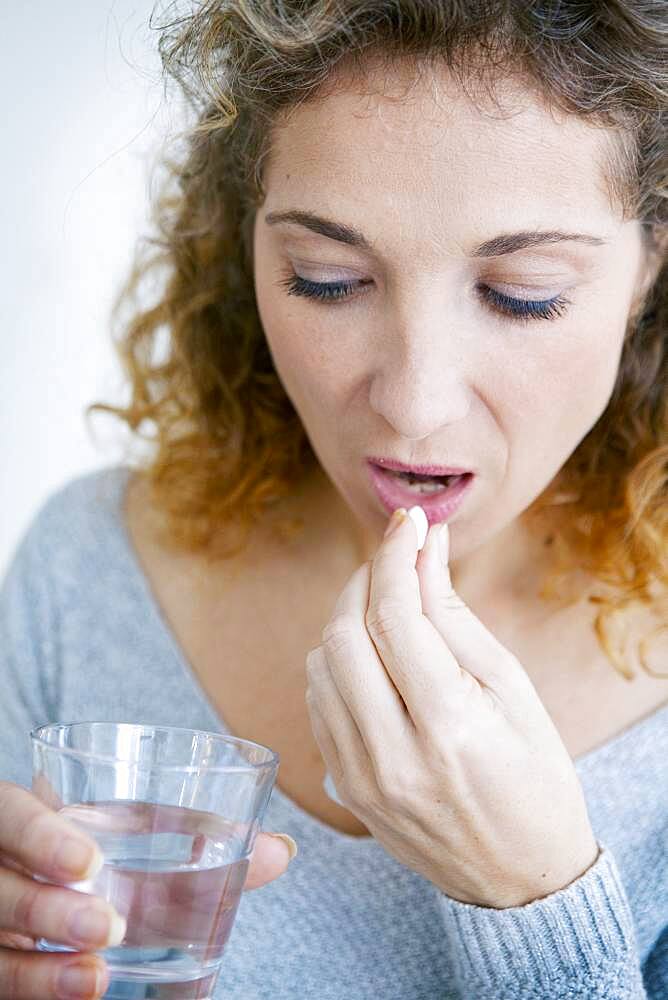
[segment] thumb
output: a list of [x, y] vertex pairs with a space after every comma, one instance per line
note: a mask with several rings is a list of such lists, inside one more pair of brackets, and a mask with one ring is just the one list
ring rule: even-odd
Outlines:
[[244, 886], [244, 891], [260, 887], [282, 875], [287, 869], [289, 863], [297, 853], [297, 846], [294, 840], [287, 834], [272, 834], [264, 832], [259, 832], [256, 837]]

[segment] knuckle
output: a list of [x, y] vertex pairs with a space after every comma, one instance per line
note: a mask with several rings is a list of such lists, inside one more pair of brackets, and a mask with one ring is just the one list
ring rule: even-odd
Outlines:
[[6, 947], [18, 950], [27, 951], [35, 951], [35, 938], [8, 931], [5, 932], [0, 932], [0, 947]]
[[367, 810], [370, 802], [370, 792], [374, 785], [368, 764], [354, 764], [348, 766], [341, 774], [337, 786], [339, 796], [346, 806], [352, 806], [355, 812], [361, 812]]
[[404, 629], [401, 606], [396, 600], [384, 599], [369, 607], [365, 616], [365, 624], [370, 634], [378, 638], [391, 638]]
[[[6, 996], [7, 1000], [19, 1000], [23, 997], [33, 995], [30, 989], [31, 985], [29, 981], [29, 971], [27, 963], [21, 953], [11, 950], [5, 950], [0, 959], [0, 981], [3, 985], [3, 996]], [[4, 992], [6, 986], [8, 993]]]
[[448, 612], [457, 611], [463, 609], [467, 609], [467, 606], [460, 596], [453, 590], [450, 590], [439, 594], [438, 603], [441, 610]]
[[16, 829], [17, 843], [21, 844], [23, 853], [32, 856], [50, 854], [52, 850], [47, 847], [50, 839], [49, 832], [53, 830], [51, 816], [40, 808], [27, 810], [18, 818]]
[[494, 657], [490, 671], [490, 686], [500, 691], [508, 690], [520, 697], [529, 691], [529, 679], [518, 658], [507, 649], [503, 649]]
[[24, 864], [31, 864], [26, 858], [42, 858], [51, 852], [53, 838], [53, 811], [29, 791], [7, 782], [0, 782], [0, 846], [9, 858], [21, 858]]
[[384, 768], [379, 768], [376, 774], [376, 784], [381, 801], [394, 806], [397, 793], [397, 783], [394, 776], [390, 775]]
[[42, 891], [37, 883], [23, 887], [17, 898], [13, 910], [12, 928], [20, 932], [37, 935], [39, 932], [38, 923], [40, 904], [42, 900]]
[[373, 807], [373, 794], [370, 790], [370, 785], [368, 781], [354, 778], [347, 778], [344, 776], [341, 786], [340, 795], [342, 802], [356, 814], [361, 815], [367, 814], [370, 806]]
[[393, 810], [398, 811], [408, 811], [413, 797], [413, 783], [407, 773], [396, 769], [390, 770], [384, 765], [376, 768], [376, 785], [382, 802]]
[[379, 808], [381, 812], [390, 817], [403, 816], [411, 816], [414, 811], [414, 804], [415, 800], [408, 789], [395, 785], [392, 789], [382, 794], [381, 801]]
[[348, 613], [338, 613], [329, 621], [322, 631], [322, 642], [333, 652], [337, 652], [348, 649], [353, 644], [355, 632], [355, 626], [353, 618]]

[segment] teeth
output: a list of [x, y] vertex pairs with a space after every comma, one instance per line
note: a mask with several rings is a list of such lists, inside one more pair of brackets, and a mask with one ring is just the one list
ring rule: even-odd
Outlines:
[[386, 470], [389, 475], [401, 481], [404, 487], [417, 494], [423, 494], [423, 495], [441, 492], [454, 481], [458, 477], [454, 476], [446, 476], [439, 478], [435, 477], [419, 476], [415, 474]]

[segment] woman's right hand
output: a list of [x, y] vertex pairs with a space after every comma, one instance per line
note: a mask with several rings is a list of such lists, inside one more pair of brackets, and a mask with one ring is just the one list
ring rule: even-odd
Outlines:
[[[37, 881], [31, 876], [38, 875], [56, 882], [73, 883], [89, 877], [102, 866], [102, 855], [95, 841], [44, 804], [33, 794], [20, 786], [0, 781], [0, 997], [4, 1000], [93, 1000], [103, 995], [110, 983], [104, 959], [92, 952], [121, 942], [125, 931], [125, 921], [109, 903], [97, 896]], [[257, 888], [283, 874], [289, 862], [288, 846], [270, 833], [257, 834], [244, 889]], [[52, 954], [35, 951], [35, 941], [41, 937], [77, 949], [77, 953]]]

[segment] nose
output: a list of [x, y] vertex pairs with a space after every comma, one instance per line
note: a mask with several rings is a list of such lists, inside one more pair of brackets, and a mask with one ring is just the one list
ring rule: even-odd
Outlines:
[[436, 320], [432, 318], [416, 322], [415, 314], [408, 323], [396, 324], [391, 332], [383, 338], [383, 351], [380, 360], [375, 366], [370, 380], [369, 399], [371, 407], [389, 423], [397, 434], [406, 439], [418, 440], [432, 435], [443, 427], [463, 420], [470, 411], [474, 396], [462, 339], [449, 332], [447, 319]]

